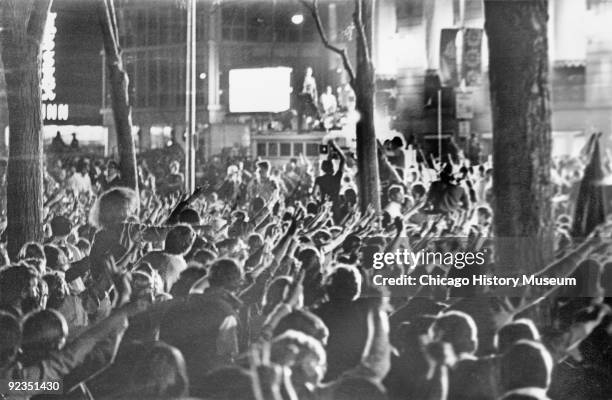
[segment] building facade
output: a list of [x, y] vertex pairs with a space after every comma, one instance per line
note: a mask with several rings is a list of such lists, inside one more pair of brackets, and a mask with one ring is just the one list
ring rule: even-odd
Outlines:
[[[312, 67], [320, 89], [327, 84], [336, 84], [340, 78], [338, 69], [341, 65], [334, 55], [323, 47], [314, 22], [298, 2], [278, 0], [226, 0], [219, 2], [208, 0], [197, 0], [196, 69], [197, 82], [196, 97], [198, 126], [203, 127], [225, 121], [235, 124], [237, 116], [228, 114], [229, 69], [285, 66], [293, 69], [291, 84], [294, 94], [300, 91], [306, 67]], [[185, 124], [185, 92], [187, 12], [178, 2], [149, 0], [118, 1], [118, 18], [124, 63], [130, 79], [129, 89], [136, 135], [140, 150], [162, 146], [171, 140], [181, 143]], [[322, 1], [320, 9], [330, 37], [335, 41], [343, 38], [340, 30], [349, 25], [350, 14], [335, 11], [347, 6], [346, 2]], [[113, 153], [112, 115], [108, 95], [103, 110], [104, 122], [111, 130], [109, 148]], [[291, 18], [302, 14], [303, 20], [299, 23]]]

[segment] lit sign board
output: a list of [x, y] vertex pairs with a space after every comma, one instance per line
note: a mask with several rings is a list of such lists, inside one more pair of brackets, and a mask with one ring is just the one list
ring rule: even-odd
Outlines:
[[56, 87], [55, 72], [55, 38], [57, 30], [55, 23], [57, 13], [49, 13], [42, 42], [42, 52], [41, 56], [42, 60], [41, 96], [42, 104], [42, 115], [44, 120], [49, 121], [67, 121], [69, 113], [69, 108], [67, 104], [59, 104], [55, 103], [56, 95], [55, 91]]
[[290, 107], [291, 82], [290, 78], [292, 69], [288, 67], [273, 67], [271, 68], [235, 69], [229, 70], [229, 106], [230, 112], [238, 113], [268, 112], [273, 113], [287, 111]]

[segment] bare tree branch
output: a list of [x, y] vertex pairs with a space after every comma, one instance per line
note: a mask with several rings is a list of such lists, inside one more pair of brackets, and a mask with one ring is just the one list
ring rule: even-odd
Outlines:
[[110, 14], [112, 27], [113, 31], [113, 41], [115, 42], [115, 46], [116, 46], [119, 53], [121, 53], [121, 50], [119, 38], [119, 32], [114, 3], [114, 0], [107, 0], [108, 2], [108, 9]]
[[368, 64], [371, 64], [372, 60], [371, 61], [370, 49], [367, 36], [366, 38], [363, 20], [362, 0], [355, 0], [355, 11], [353, 15], [353, 19], [355, 26], [357, 30], [357, 39], [358, 45], [362, 47], [365, 58]]
[[354, 90], [355, 77], [355, 73], [349, 58], [346, 48], [340, 48], [332, 44], [329, 40], [326, 32], [321, 20], [318, 4], [318, 0], [299, 0], [302, 5], [311, 13], [324, 46], [331, 51], [341, 56], [344, 67], [349, 77], [349, 83]]

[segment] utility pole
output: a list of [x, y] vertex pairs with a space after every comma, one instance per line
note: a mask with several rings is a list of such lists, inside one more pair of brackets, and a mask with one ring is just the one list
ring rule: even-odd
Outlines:
[[194, 139], [196, 131], [196, 32], [196, 0], [189, 0], [187, 11], [187, 17], [186, 80], [186, 105], [185, 109], [186, 115], [185, 164], [185, 191], [191, 193], [195, 188], [195, 158]]

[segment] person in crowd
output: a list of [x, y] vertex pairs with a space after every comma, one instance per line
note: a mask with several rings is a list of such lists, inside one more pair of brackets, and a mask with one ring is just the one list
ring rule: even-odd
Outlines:
[[178, 161], [175, 160], [170, 163], [169, 168], [169, 175], [166, 184], [166, 190], [165, 188], [166, 193], [174, 193], [178, 191], [183, 191], [185, 183], [185, 178], [184, 174], [180, 170], [180, 165]]
[[70, 148], [72, 151], [76, 151], [79, 150], [79, 142], [77, 138], [77, 134], [76, 133], [72, 133], [72, 139], [70, 144]]
[[244, 271], [233, 259], [220, 259], [211, 265], [208, 280], [209, 287], [201, 294], [191, 294], [184, 303], [179, 303], [168, 311], [161, 324], [160, 338], [169, 344], [177, 347], [184, 355], [191, 384], [190, 393], [197, 395], [205, 390], [200, 386], [202, 378], [216, 367], [224, 366], [232, 361], [238, 355], [238, 311], [241, 306], [241, 302], [235, 295], [242, 283]]
[[[321, 170], [323, 174], [315, 179], [314, 187], [315, 189], [315, 196], [319, 197], [321, 204], [327, 201], [331, 201], [334, 204], [338, 205], [338, 197], [341, 189], [341, 185], [346, 159], [343, 152], [333, 140], [329, 142], [329, 149], [328, 158], [321, 163]], [[340, 161], [336, 172], [334, 172], [334, 167], [332, 155], [332, 152], [338, 155]]]
[[270, 173], [270, 163], [265, 160], [257, 163], [257, 176], [248, 184], [247, 191], [250, 199], [254, 199], [255, 197], [259, 197], [266, 202], [280, 195], [280, 186], [276, 179]]
[[457, 185], [453, 172], [453, 168], [451, 164], [446, 164], [440, 175], [440, 179], [432, 183], [427, 195], [427, 202], [426, 206], [431, 213], [440, 213], [444, 214], [458, 210], [468, 210], [469, 206], [469, 199], [467, 194], [463, 187]]
[[156, 251], [150, 252], [141, 260], [150, 263], [153, 268], [159, 273], [163, 280], [164, 284], [164, 291], [169, 293], [183, 271], [187, 269], [187, 263], [184, 257], [190, 251], [196, 236], [195, 231], [188, 225], [177, 225], [170, 230], [165, 238], [164, 251]]
[[332, 115], [337, 111], [338, 104], [335, 96], [332, 90], [331, 86], [327, 86], [325, 91], [320, 97], [319, 101], [320, 105], [323, 115], [327, 116]]
[[502, 357], [500, 365], [500, 387], [502, 391], [501, 400], [516, 400], [521, 399], [550, 400], [547, 395], [547, 391], [550, 385], [553, 365], [552, 358], [545, 347], [541, 344], [533, 341], [525, 340], [520, 340], [510, 348], [507, 351]]
[[119, 166], [117, 162], [112, 160], [107, 163], [106, 168], [106, 174], [99, 179], [100, 186], [102, 191], [106, 191], [114, 187], [118, 187], [123, 186], [123, 182], [119, 170]]
[[320, 317], [330, 331], [327, 348], [328, 364], [325, 381], [335, 380], [344, 371], [358, 364], [364, 349], [367, 336], [367, 308], [363, 300], [359, 300], [362, 283], [362, 276], [356, 269], [339, 265], [329, 276], [326, 287], [328, 301], [322, 304], [314, 310], [315, 314]]
[[[409, 169], [398, 168], [392, 141], [378, 147], [383, 213], [359, 202], [354, 164], [334, 144], [318, 178], [311, 162], [303, 156], [279, 167], [232, 152], [202, 164], [201, 187], [193, 193], [182, 193], [184, 180], [172, 190], [149, 188], [141, 168], [140, 193], [119, 185], [116, 168], [84, 194], [67, 189], [66, 177], [56, 180], [53, 170], [71, 177], [89, 175], [83, 165], [105, 165], [106, 159], [69, 153], [58, 163], [51, 156], [44, 179], [41, 237], [25, 243], [14, 257], [0, 245], [0, 380], [62, 380], [65, 393], [54, 398], [163, 399], [178, 398], [278, 400], [350, 400], [543, 399], [567, 400], [604, 399], [610, 384], [610, 314], [607, 296], [610, 268], [610, 225], [600, 224], [587, 239], [572, 238], [572, 199], [563, 197], [553, 211], [555, 242], [565, 241], [549, 266], [533, 272], [539, 277], [575, 277], [576, 287], [520, 287], [513, 298], [495, 287], [413, 286], [389, 285], [389, 294], [383, 294], [373, 277], [419, 277], [427, 275], [455, 278], [499, 272], [494, 265], [496, 240], [491, 228], [495, 215], [488, 192], [493, 164], [474, 165], [459, 152], [446, 166], [411, 153]], [[376, 254], [405, 250], [453, 254], [487, 251], [484, 265], [460, 269], [453, 263], [419, 260], [408, 266], [393, 262], [377, 270], [372, 262]], [[155, 175], [180, 174], [178, 149], [170, 148], [139, 156]], [[555, 160], [554, 193], [565, 194], [577, 171], [568, 160]], [[547, 318], [538, 318], [535, 305], [552, 308]], [[333, 167], [336, 154], [340, 156], [338, 171]], [[2, 240], [15, 238], [7, 231]]]

